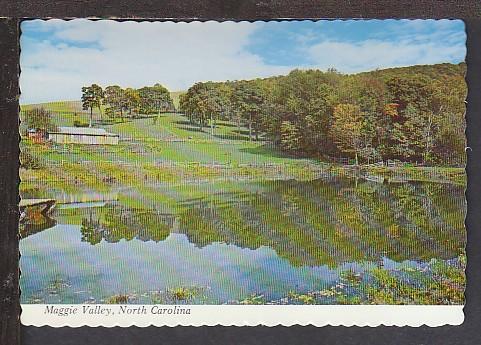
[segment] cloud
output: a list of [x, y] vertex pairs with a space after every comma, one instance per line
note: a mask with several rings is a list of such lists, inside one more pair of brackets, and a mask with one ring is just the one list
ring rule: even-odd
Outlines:
[[321, 69], [333, 67], [343, 72], [350, 73], [371, 70], [378, 68], [396, 67], [414, 65], [464, 61], [466, 52], [465, 42], [467, 34], [459, 27], [464, 27], [460, 21], [446, 20], [403, 20], [390, 23], [384, 31], [380, 30], [372, 34], [370, 38], [354, 42], [325, 39], [317, 42], [305, 48], [312, 64]]
[[[146, 23], [126, 22], [122, 23], [111, 21], [88, 22], [81, 20], [68, 22], [54, 21], [50, 24], [53, 31], [48, 40], [37, 40], [29, 36], [22, 39], [21, 76], [22, 103], [39, 102], [68, 99], [78, 99], [80, 95], [80, 87], [94, 82], [104, 86], [114, 84], [125, 86], [139, 87], [160, 82], [171, 90], [185, 89], [197, 81], [251, 78], [286, 73], [289, 67], [266, 65], [259, 56], [249, 53], [245, 48], [250, 37], [262, 24], [224, 22], [192, 23]], [[95, 43], [92, 46], [85, 43]]]
[[[211, 22], [174, 23], [170, 22], [129, 22], [74, 20], [70, 21], [54, 20], [44, 21], [37, 20], [23, 22], [21, 42], [21, 104], [61, 100], [79, 99], [81, 86], [96, 83], [104, 86], [117, 84], [126, 87], [139, 87], [159, 82], [171, 90], [184, 90], [197, 81], [247, 79], [288, 73], [293, 68], [325, 68], [334, 67], [344, 72], [355, 72], [387, 67], [464, 60], [464, 32], [452, 27], [455, 22], [409, 21], [398, 22], [388, 35], [378, 36], [379, 32], [366, 32], [362, 40], [348, 41], [332, 34], [328, 35], [315, 23], [302, 33], [307, 37], [296, 36], [296, 22], [288, 23], [287, 33], [296, 37], [291, 46], [282, 48], [271, 40], [282, 40], [283, 37], [267, 40], [264, 47], [255, 53], [250, 50], [250, 44], [271, 24], [262, 22], [249, 23]], [[272, 55], [283, 53], [283, 65], [266, 63], [267, 52]]]
[[333, 41], [325, 41], [312, 46], [307, 51], [314, 65], [321, 69], [333, 67], [343, 72], [356, 72], [376, 69], [381, 68], [405, 66], [420, 64], [430, 64], [447, 62], [452, 61], [460, 61], [464, 59], [465, 50], [464, 46], [456, 45], [451, 46], [447, 45], [441, 47], [434, 43], [390, 42], [392, 41], [367, 40], [357, 43], [349, 43]]

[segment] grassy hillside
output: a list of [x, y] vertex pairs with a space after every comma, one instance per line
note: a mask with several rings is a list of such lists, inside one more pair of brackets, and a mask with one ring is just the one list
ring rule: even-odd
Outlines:
[[[212, 134], [210, 127], [199, 128], [190, 124], [185, 116], [178, 114], [166, 114], [158, 117], [135, 119], [126, 119], [126, 122], [100, 126], [111, 132], [119, 134], [123, 141], [119, 147], [124, 147], [120, 151], [136, 146], [136, 150], [154, 152], [150, 159], [157, 161], [212, 163], [246, 164], [251, 163], [278, 162], [287, 163], [300, 161], [300, 159], [292, 158], [275, 151], [269, 149], [268, 144], [262, 141], [254, 142], [248, 142], [247, 129], [241, 126], [240, 131], [233, 123], [219, 121]], [[58, 126], [73, 126], [75, 120], [88, 121], [88, 112], [82, 111], [80, 102], [66, 101], [22, 106], [22, 110], [37, 107], [42, 107], [51, 112], [54, 123]], [[98, 110], [94, 110], [94, 118], [98, 119], [100, 116]], [[138, 153], [139, 158], [144, 154]], [[91, 151], [93, 147], [87, 147]]]
[[301, 161], [310, 162], [307, 159], [303, 160], [289, 157], [279, 152], [269, 149], [269, 145], [263, 141], [249, 142], [246, 134], [247, 130], [241, 127], [240, 131], [231, 123], [219, 121], [212, 135], [210, 127], [205, 127], [201, 130], [198, 126], [192, 126], [183, 115], [175, 114], [167, 114], [155, 120], [150, 118], [131, 121], [108, 126], [109, 130], [119, 134], [130, 142], [140, 142], [146, 147], [151, 148], [155, 160], [182, 162], [216, 163], [236, 165], [241, 164], [274, 162], [287, 164]]
[[[53, 102], [37, 104], [21, 105], [20, 118], [22, 122], [24, 118], [24, 111], [35, 108], [43, 108], [51, 113], [55, 124], [58, 126], [73, 126], [75, 119], [87, 123], [89, 120], [89, 112], [82, 109], [82, 103], [79, 101], [57, 101]], [[94, 119], [100, 119], [100, 114], [98, 109], [93, 109]]]

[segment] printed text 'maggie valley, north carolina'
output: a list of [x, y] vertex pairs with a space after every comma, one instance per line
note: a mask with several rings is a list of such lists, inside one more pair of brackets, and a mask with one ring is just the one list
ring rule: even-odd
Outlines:
[[45, 308], [44, 314], [51, 314], [59, 316], [84, 315], [110, 316], [117, 315], [147, 315], [151, 314], [158, 315], [178, 315], [182, 314], [189, 315], [191, 314], [191, 309], [187, 307], [154, 305], [150, 306], [140, 305], [142, 306], [134, 306], [120, 305], [116, 306], [94, 305], [86, 305], [78, 306], [72, 305], [68, 306], [46, 305]]

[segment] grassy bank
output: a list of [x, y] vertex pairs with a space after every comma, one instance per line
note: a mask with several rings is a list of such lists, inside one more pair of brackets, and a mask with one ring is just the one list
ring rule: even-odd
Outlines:
[[466, 185], [467, 182], [466, 177], [465, 169], [456, 167], [402, 167], [365, 167], [361, 169], [372, 175], [379, 176], [386, 179], [386, 181], [400, 181], [407, 180], [412, 181], [427, 182], [450, 183], [454, 183], [460, 185]]

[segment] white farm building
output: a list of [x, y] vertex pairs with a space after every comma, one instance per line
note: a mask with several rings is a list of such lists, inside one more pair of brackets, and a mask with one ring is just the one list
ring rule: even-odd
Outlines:
[[48, 139], [53, 142], [61, 144], [75, 144], [98, 145], [117, 145], [119, 142], [119, 135], [107, 132], [105, 129], [98, 128], [76, 127], [58, 127], [57, 131], [48, 133]]

